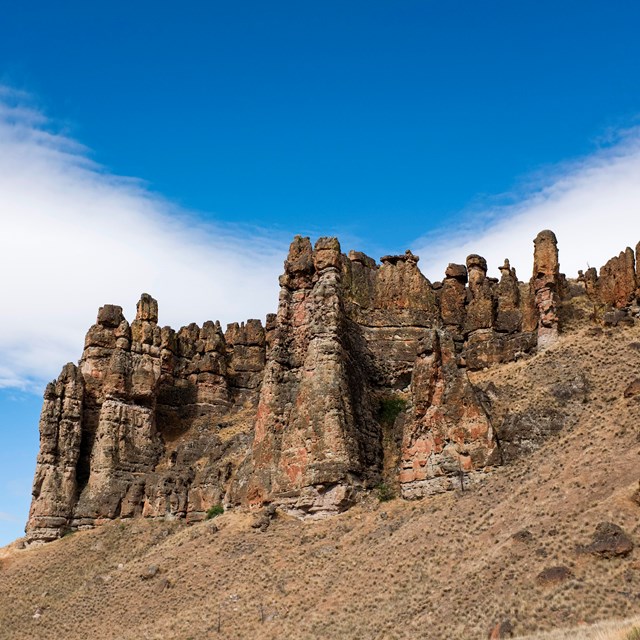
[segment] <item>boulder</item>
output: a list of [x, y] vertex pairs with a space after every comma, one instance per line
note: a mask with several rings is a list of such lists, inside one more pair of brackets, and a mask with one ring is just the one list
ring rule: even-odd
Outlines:
[[588, 553], [603, 558], [610, 559], [616, 557], [623, 557], [629, 555], [632, 551], [634, 547], [634, 543], [621, 527], [611, 522], [602, 522], [597, 525], [590, 544], [583, 546], [577, 548], [580, 553]]

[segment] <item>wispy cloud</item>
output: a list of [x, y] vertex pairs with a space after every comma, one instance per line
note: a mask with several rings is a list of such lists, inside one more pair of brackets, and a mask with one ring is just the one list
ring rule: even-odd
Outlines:
[[4, 523], [15, 524], [19, 522], [19, 519], [14, 515], [10, 513], [0, 511], [0, 523]]
[[477, 206], [460, 216], [460, 224], [421, 238], [414, 243], [422, 257], [421, 268], [432, 279], [441, 279], [448, 262], [463, 262], [468, 254], [479, 253], [487, 258], [491, 271], [497, 275], [497, 268], [507, 256], [517, 268], [520, 279], [526, 280], [531, 276], [533, 247], [532, 240], [539, 231], [548, 228], [554, 230], [559, 240], [561, 269], [569, 276], [576, 276], [578, 270], [601, 265], [628, 245], [634, 247], [640, 239], [640, 126], [622, 131], [609, 132], [599, 140], [601, 146], [591, 154], [583, 158], [551, 167], [528, 178], [516, 191], [501, 196], [500, 203]]
[[[131, 320], [139, 294], [145, 290], [159, 299], [161, 322], [175, 326], [217, 318], [223, 323], [263, 316], [277, 306], [277, 281], [289, 238], [273, 238], [263, 230], [202, 223], [202, 217], [177, 207], [137, 180], [114, 175], [93, 161], [86, 147], [57, 128], [40, 109], [34, 107], [28, 94], [0, 85], [0, 386], [30, 389], [55, 376], [63, 363], [79, 359], [84, 332], [95, 319], [97, 308], [104, 303], [121, 304]], [[549, 168], [498, 200], [463, 213], [460, 224], [418, 239], [413, 245], [422, 256], [421, 267], [431, 279], [440, 279], [448, 262], [462, 262], [470, 252], [485, 255], [494, 274], [504, 258], [509, 256], [521, 279], [529, 279], [532, 262], [532, 240], [540, 229], [553, 228], [559, 239], [562, 270], [574, 276], [581, 267], [599, 266], [622, 249], [640, 240], [640, 127], [625, 131], [607, 132], [598, 150], [583, 159]]]
[[131, 320], [139, 294], [145, 290], [159, 299], [161, 323], [175, 326], [217, 318], [223, 323], [261, 317], [277, 307], [277, 277], [281, 270], [287, 239], [269, 237], [264, 230], [209, 224], [151, 191], [140, 181], [113, 175], [93, 161], [85, 147], [62, 132], [39, 110], [31, 105], [28, 95], [0, 85], [0, 344], [0, 387], [28, 387], [54, 377], [65, 362], [78, 360], [85, 331], [94, 322], [97, 308], [104, 303], [121, 304]]

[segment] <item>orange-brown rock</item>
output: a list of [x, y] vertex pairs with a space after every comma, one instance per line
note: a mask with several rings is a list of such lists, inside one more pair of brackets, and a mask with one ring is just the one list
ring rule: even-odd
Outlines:
[[440, 311], [442, 320], [445, 325], [452, 325], [458, 333], [464, 324], [466, 315], [466, 300], [467, 294], [466, 285], [468, 278], [466, 265], [449, 264], [445, 273], [445, 279], [442, 284], [442, 289], [440, 295]]
[[597, 292], [599, 303], [617, 308], [627, 307], [635, 297], [637, 287], [634, 251], [628, 247], [619, 256], [612, 258], [601, 268], [597, 282]]
[[635, 266], [636, 278], [637, 289], [636, 294], [637, 297], [640, 301], [640, 240], [636, 246], [635, 250], [636, 262]]
[[[383, 481], [408, 499], [453, 489], [464, 489], [502, 461], [510, 462], [564, 427], [564, 417], [548, 406], [521, 414], [516, 411], [500, 417], [500, 444], [494, 435], [489, 392], [474, 389], [466, 372], [517, 360], [552, 342], [557, 334], [565, 282], [559, 271], [557, 240], [551, 231], [542, 231], [535, 240], [533, 277], [528, 284], [519, 282], [507, 259], [501, 267], [500, 281], [487, 276], [487, 262], [477, 254], [468, 255], [466, 265], [449, 263], [442, 283], [432, 284], [418, 269], [419, 257], [411, 252], [381, 257], [381, 264], [359, 251], [343, 255], [336, 238], [320, 238], [313, 248], [309, 238], [295, 237], [285, 261], [277, 314], [268, 314], [265, 326], [258, 320], [229, 324], [225, 333], [217, 322], [193, 323], [177, 331], [158, 325], [158, 303], [143, 293], [131, 325], [117, 305], [104, 305], [87, 333], [79, 365], [66, 364], [59, 378], [47, 387], [40, 423], [41, 439], [26, 537], [30, 542], [52, 540], [68, 530], [94, 526], [110, 518], [141, 516], [200, 520], [212, 506], [277, 504], [295, 515], [316, 517], [344, 510], [362, 493]], [[590, 269], [580, 277], [590, 298], [603, 301], [616, 323], [635, 323], [637, 279], [633, 252], [628, 249], [600, 270]], [[635, 382], [624, 393], [630, 398], [637, 394]]]
[[560, 301], [559, 291], [561, 284], [558, 255], [557, 240], [555, 234], [548, 229], [539, 233], [534, 241], [534, 265], [533, 274], [530, 285], [535, 307], [538, 315], [538, 348], [544, 348], [553, 343], [557, 338], [559, 327], [559, 321], [558, 312]]
[[492, 282], [486, 277], [487, 267], [486, 260], [480, 256], [475, 254], [467, 257], [466, 265], [468, 273], [470, 300], [466, 310], [466, 318], [463, 331], [468, 334], [479, 329], [487, 329], [493, 327], [495, 314], [495, 301]]
[[623, 557], [629, 555], [633, 550], [635, 545], [629, 536], [620, 526], [610, 522], [600, 522], [596, 527], [590, 544], [577, 548], [578, 553], [588, 553], [599, 557], [608, 559], [616, 557]]
[[403, 498], [416, 498], [454, 488], [464, 489], [465, 485], [476, 482], [479, 474], [490, 467], [500, 463], [500, 454], [490, 421], [468, 380], [466, 372], [458, 367], [452, 338], [443, 331], [431, 330], [422, 338], [413, 371], [412, 386], [412, 407], [407, 417], [403, 435], [401, 465], [399, 478]]
[[585, 289], [587, 294], [589, 298], [595, 301], [598, 297], [597, 282], [598, 280], [597, 269], [591, 266], [583, 275], [585, 285]]
[[227, 346], [219, 324], [211, 322], [182, 328], [177, 334], [170, 327], [159, 328], [157, 301], [143, 293], [131, 328], [117, 305], [101, 306], [96, 322], [87, 333], [84, 351], [78, 367], [67, 364], [58, 380], [47, 387], [40, 425], [41, 443], [33, 490], [33, 498], [27, 530], [28, 541], [45, 541], [58, 537], [67, 530], [91, 526], [111, 518], [139, 515], [202, 518], [207, 508], [223, 500], [230, 474], [230, 457], [246, 455], [248, 437], [243, 432], [226, 439], [219, 434], [235, 414], [255, 407], [265, 358], [265, 335], [259, 320], [229, 328], [232, 344]]
[[[339, 246], [335, 239], [321, 238], [312, 252], [308, 239], [293, 241], [286, 261], [274, 336], [262, 386], [256, 418], [252, 455], [252, 467], [244, 498], [251, 504], [277, 502], [294, 513], [320, 515], [341, 510], [351, 503], [355, 489], [369, 479], [370, 472], [379, 465], [381, 450], [373, 424], [372, 414], [357, 363], [351, 361], [342, 291], [342, 276]], [[305, 279], [296, 278], [297, 260], [302, 245], [311, 268], [305, 268]]]
[[40, 446], [33, 485], [33, 498], [30, 510], [28, 527], [35, 537], [42, 540], [54, 539], [68, 528], [70, 514], [75, 502], [78, 489], [78, 463], [81, 451], [84, 391], [80, 374], [76, 366], [69, 363], [63, 369], [57, 380], [47, 385], [40, 420]]
[[521, 330], [522, 326], [523, 313], [520, 307], [520, 289], [515, 270], [511, 267], [508, 259], [505, 259], [504, 265], [500, 267], [501, 278], [496, 290], [497, 304], [497, 311], [494, 327], [498, 332], [515, 333]]
[[624, 398], [630, 398], [636, 396], [640, 396], [640, 377], [629, 384], [626, 388], [624, 392]]
[[514, 634], [513, 626], [510, 620], [506, 620], [497, 623], [489, 630], [488, 637], [489, 640], [499, 640], [507, 638], [512, 638]]

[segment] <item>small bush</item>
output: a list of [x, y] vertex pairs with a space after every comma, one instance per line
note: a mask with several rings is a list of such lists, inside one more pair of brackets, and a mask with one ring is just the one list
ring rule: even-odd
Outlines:
[[376, 493], [378, 498], [380, 502], [384, 502], [389, 501], [395, 498], [395, 494], [393, 490], [390, 486], [383, 482], [376, 487]]
[[216, 504], [209, 508], [206, 513], [206, 520], [211, 519], [220, 515], [224, 513], [224, 508], [222, 504]]
[[389, 396], [380, 400], [380, 405], [379, 409], [380, 421], [387, 424], [393, 424], [398, 416], [407, 406], [407, 401], [402, 398], [395, 396]]

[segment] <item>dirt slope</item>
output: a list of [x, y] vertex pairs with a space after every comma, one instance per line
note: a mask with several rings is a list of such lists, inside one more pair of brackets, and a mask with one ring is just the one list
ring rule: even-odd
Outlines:
[[[253, 527], [254, 514], [235, 512], [189, 527], [180, 522], [130, 520], [71, 535], [39, 548], [22, 550], [12, 547], [0, 551], [0, 637], [15, 640], [45, 638], [182, 638], [485, 638], [493, 625], [509, 619], [517, 635], [640, 614], [640, 551], [608, 559], [577, 551], [576, 545], [588, 545], [597, 524], [605, 520], [621, 526], [634, 542], [640, 543], [640, 507], [632, 499], [640, 477], [640, 396], [624, 398], [624, 391], [640, 374], [640, 327], [595, 330], [585, 324], [570, 331], [552, 348], [531, 358], [475, 374], [472, 381], [483, 391], [505, 446], [531, 423], [548, 430], [542, 447], [533, 437], [529, 455], [502, 467], [468, 490], [413, 502], [394, 500], [382, 503], [374, 496], [345, 514], [320, 522], [303, 522], [277, 515], [265, 532]], [[539, 581], [541, 571], [559, 566], [566, 568], [561, 581]]]

